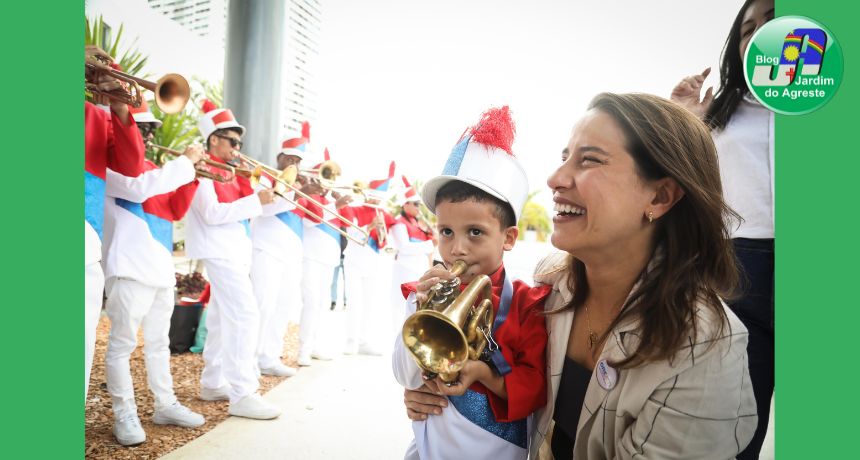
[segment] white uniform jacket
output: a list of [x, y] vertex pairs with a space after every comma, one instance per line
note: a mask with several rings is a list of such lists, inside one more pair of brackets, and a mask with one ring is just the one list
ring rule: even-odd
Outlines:
[[[726, 459], [735, 457], [750, 441], [757, 424], [756, 406], [749, 375], [746, 350], [748, 334], [740, 320], [724, 305], [729, 324], [722, 335], [714, 340], [711, 333], [715, 325], [715, 318], [703, 308], [699, 310], [697, 338], [670, 362], [651, 363], [631, 369], [618, 370], [615, 384], [608, 390], [600, 386], [595, 371], [588, 386], [575, 438], [574, 458], [583, 460], [612, 459]], [[536, 413], [536, 432], [530, 444], [530, 458], [551, 459], [549, 445], [553, 414], [574, 313], [566, 312], [547, 316], [548, 346], [547, 352], [548, 404]], [[568, 281], [568, 253], [555, 253], [542, 260], [536, 269], [535, 282], [554, 286], [545, 306], [547, 311], [567, 305], [573, 296]], [[598, 360], [619, 361], [637, 345], [636, 321], [628, 321], [612, 331]]]
[[108, 168], [106, 180], [105, 220], [103, 254], [104, 271], [106, 280], [113, 277], [131, 278], [150, 287], [173, 287], [175, 283], [172, 254], [172, 221], [147, 213], [141, 204], [152, 197], [174, 191], [179, 187], [194, 180], [195, 174], [194, 166], [187, 157], [182, 156], [167, 163], [161, 168], [151, 169], [136, 177], [126, 177]]
[[188, 215], [186, 242], [187, 257], [191, 259], [223, 259], [233, 261], [249, 267], [251, 263], [252, 246], [250, 236], [250, 219], [262, 214], [262, 206], [257, 195], [253, 193], [233, 201], [225, 202], [219, 201], [212, 179], [201, 178], [199, 186], [191, 206], [191, 211]]

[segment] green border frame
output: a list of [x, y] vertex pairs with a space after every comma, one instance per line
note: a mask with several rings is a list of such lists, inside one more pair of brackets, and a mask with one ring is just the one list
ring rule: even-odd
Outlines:
[[800, 15], [810, 17], [827, 27], [841, 45], [844, 63], [843, 80], [835, 96], [816, 112], [798, 116], [776, 115], [776, 382], [776, 459], [848, 458], [856, 455], [854, 446], [857, 423], [851, 415], [858, 412], [855, 377], [860, 374], [854, 367], [858, 333], [853, 327], [860, 322], [860, 306], [851, 288], [858, 285], [856, 260], [860, 260], [860, 246], [856, 240], [860, 228], [856, 200], [860, 193], [860, 151], [848, 136], [858, 131], [857, 103], [860, 99], [857, 87], [858, 55], [860, 40], [856, 21], [860, 14], [857, 4], [850, 2], [815, 3], [797, 0], [776, 0], [776, 15]]
[[5, 122], [4, 149], [8, 168], [3, 180], [5, 244], [3, 259], [3, 328], [0, 338], [3, 353], [3, 454], [3, 458], [76, 458], [84, 456], [84, 389], [81, 379], [84, 364], [83, 269], [83, 118], [82, 95], [84, 2], [31, 2], [4, 3], [5, 24], [0, 30], [4, 51], [4, 70], [0, 74], [6, 94], [3, 105]]

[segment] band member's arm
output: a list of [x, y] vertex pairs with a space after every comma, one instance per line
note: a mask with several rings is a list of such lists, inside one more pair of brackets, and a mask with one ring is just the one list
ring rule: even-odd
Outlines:
[[192, 202], [200, 181], [195, 180], [180, 187], [173, 192], [171, 192], [169, 202], [174, 221], [178, 221], [182, 219], [190, 208]]
[[144, 168], [144, 144], [136, 124], [129, 115], [126, 107], [125, 115], [113, 112], [110, 118], [110, 125], [108, 143], [107, 167], [125, 176], [134, 177], [140, 174]]
[[136, 203], [141, 203], [154, 196], [170, 192], [185, 184], [193, 181], [196, 173], [193, 165], [187, 157], [181, 156], [176, 159], [167, 163], [163, 167], [149, 170], [135, 177], [128, 177], [111, 169], [107, 169], [106, 186], [106, 195], [127, 200]]
[[358, 226], [363, 227], [371, 223], [376, 215], [376, 209], [369, 206], [361, 205], [363, 206], [350, 206], [343, 208], [341, 214], [344, 215], [343, 210], [350, 209], [351, 215], [355, 218], [355, 222]]
[[[276, 195], [273, 202], [270, 204], [263, 206], [261, 216], [273, 216], [285, 212], [290, 211], [296, 208], [295, 204], [281, 197]], [[285, 192], [283, 195], [295, 201], [294, 192]]]
[[237, 222], [255, 217], [262, 213], [262, 205], [257, 194], [252, 194], [231, 202], [225, 203], [219, 202], [212, 181], [208, 179], [199, 179], [199, 185], [191, 206], [207, 225], [219, 225]]

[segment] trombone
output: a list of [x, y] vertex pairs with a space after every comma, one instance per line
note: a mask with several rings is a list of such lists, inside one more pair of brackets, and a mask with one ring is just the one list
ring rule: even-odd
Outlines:
[[[143, 102], [141, 87], [151, 91], [155, 94], [155, 101], [160, 110], [167, 114], [177, 113], [183, 110], [191, 95], [190, 87], [186, 79], [179, 74], [171, 73], [164, 76], [155, 83], [111, 68], [106, 58], [94, 56], [85, 59], [85, 89], [89, 91], [94, 95], [100, 95], [138, 108]], [[111, 77], [125, 84], [125, 89], [106, 92], [98, 89], [98, 84], [103, 77]]]
[[[238, 168], [231, 165], [217, 162], [207, 158], [200, 160], [207, 165], [216, 168], [228, 171], [230, 175], [225, 177], [219, 174], [214, 173], [203, 168], [199, 168], [195, 165], [197, 177], [201, 177], [224, 183], [232, 181], [236, 175], [248, 178], [253, 177], [254, 171], [242, 168]], [[150, 147], [160, 150], [174, 157], [178, 157], [183, 155], [183, 153], [167, 147], [155, 144], [149, 143]]]
[[254, 185], [259, 182], [263, 172], [273, 177], [276, 182], [303, 198], [314, 203], [322, 209], [323, 213], [327, 212], [362, 235], [363, 240], [359, 240], [326, 220], [323, 215], [318, 215], [282, 193], [277, 186], [273, 187], [274, 193], [297, 207], [308, 215], [326, 225], [357, 244], [364, 246], [368, 240], [369, 233], [336, 211], [325, 207], [324, 205], [303, 192], [294, 185], [299, 171], [293, 164], [281, 171], [271, 167], [242, 153], [237, 151], [241, 161], [253, 167], [252, 174], [250, 178]]

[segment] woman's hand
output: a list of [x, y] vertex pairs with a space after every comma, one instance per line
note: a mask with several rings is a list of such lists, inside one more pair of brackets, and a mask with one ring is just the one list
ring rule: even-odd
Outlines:
[[426, 420], [428, 415], [440, 415], [443, 408], [447, 407], [448, 403], [448, 398], [434, 394], [426, 385], [416, 390], [410, 390], [406, 389], [404, 392], [404, 403], [406, 407], [408, 418], [414, 421]]
[[701, 74], [688, 76], [683, 79], [676, 85], [671, 94], [670, 99], [688, 110], [701, 119], [703, 119], [714, 98], [713, 87], [708, 88], [703, 99], [700, 100], [702, 87], [704, 81], [711, 72], [711, 67], [704, 70]]
[[427, 271], [419, 280], [416, 286], [417, 290], [416, 295], [416, 299], [419, 305], [427, 301], [429, 290], [435, 285], [441, 281], [448, 281], [454, 278], [450, 271], [441, 264], [437, 264]]

